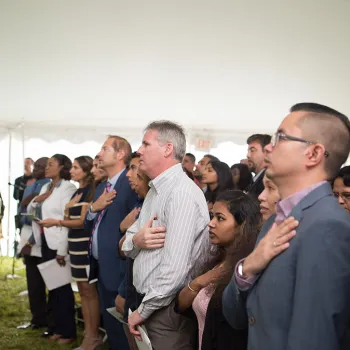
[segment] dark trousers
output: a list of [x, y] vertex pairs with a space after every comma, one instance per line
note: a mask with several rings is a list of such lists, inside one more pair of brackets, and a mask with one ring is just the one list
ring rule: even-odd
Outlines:
[[98, 281], [98, 289], [101, 312], [103, 319], [103, 326], [107, 333], [108, 341], [111, 350], [129, 350], [128, 342], [123, 328], [123, 324], [111, 315], [106, 309], [111, 307], [115, 307], [115, 300], [118, 294], [118, 291], [108, 291], [101, 280], [100, 278]]
[[45, 327], [49, 325], [47, 305], [46, 287], [38, 268], [37, 265], [41, 263], [42, 259], [38, 257], [32, 256], [25, 256], [24, 259], [26, 270], [27, 283], [29, 303], [32, 316], [31, 323], [36, 325]]
[[[75, 310], [74, 295], [70, 284], [68, 284], [51, 291], [49, 291], [49, 298], [48, 305], [52, 310], [54, 321], [54, 333], [62, 335], [63, 338], [76, 338]], [[42, 235], [42, 258], [44, 262], [51, 260], [56, 258], [56, 250], [51, 250], [48, 246], [44, 235]]]

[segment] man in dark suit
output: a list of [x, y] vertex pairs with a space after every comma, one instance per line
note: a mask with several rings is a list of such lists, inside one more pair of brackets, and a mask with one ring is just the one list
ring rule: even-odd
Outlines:
[[101, 150], [98, 155], [100, 167], [106, 171], [109, 179], [97, 188], [94, 200], [89, 210], [87, 217], [87, 224], [90, 226], [92, 234], [91, 241], [91, 273], [96, 270], [98, 280], [99, 300], [102, 312], [103, 320], [103, 325], [107, 333], [109, 345], [114, 350], [121, 350], [128, 349], [128, 343], [123, 330], [122, 324], [118, 321], [106, 311], [107, 308], [114, 307], [116, 298], [119, 293], [119, 288], [124, 278], [125, 272], [125, 261], [119, 256], [119, 242], [122, 236], [119, 228], [122, 221], [135, 206], [137, 199], [137, 195], [131, 189], [126, 173], [126, 167], [129, 163], [131, 155], [131, 148], [129, 143], [123, 138], [116, 136], [110, 136], [103, 145]]
[[246, 189], [250, 194], [256, 198], [259, 196], [264, 189], [263, 180], [266, 165], [264, 159], [265, 161], [265, 155], [264, 147], [269, 144], [271, 140], [271, 136], [266, 134], [255, 134], [250, 136], [247, 140], [248, 148], [247, 157], [248, 161], [251, 166], [251, 171], [255, 173], [255, 175], [250, 186]]
[[338, 204], [328, 181], [335, 177], [340, 167], [347, 159], [350, 149], [350, 123], [347, 117], [328, 107], [311, 103], [302, 103], [292, 107], [291, 112], [283, 121], [269, 145], [265, 147], [267, 154], [266, 160], [267, 166], [266, 174], [277, 186], [282, 199], [276, 205], [276, 214], [266, 222], [259, 236], [255, 250], [245, 259], [237, 264], [234, 276], [224, 293], [223, 304], [225, 317], [234, 328], [249, 327], [249, 336], [248, 349], [271, 350], [341, 350], [350, 349], [349, 315], [350, 311], [350, 218], [347, 212]]
[[13, 194], [13, 198], [19, 202], [19, 203], [22, 201], [23, 197], [24, 191], [27, 185], [27, 182], [33, 179], [32, 173], [32, 169], [34, 164], [34, 162], [32, 158], [25, 158], [24, 165], [24, 174], [21, 176], [15, 179], [15, 185]]

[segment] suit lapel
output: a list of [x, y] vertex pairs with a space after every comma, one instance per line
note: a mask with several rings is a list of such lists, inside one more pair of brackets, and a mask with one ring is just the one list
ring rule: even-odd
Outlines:
[[256, 187], [260, 182], [264, 176], [266, 169], [264, 169], [264, 171], [257, 177], [255, 181], [252, 180], [252, 182], [247, 190], [248, 193], [252, 191], [252, 190], [256, 188]]
[[[120, 175], [113, 189], [116, 191], [116, 196], [113, 201], [113, 202], [117, 199], [119, 190], [121, 189], [123, 182], [124, 179], [126, 175], [127, 170], [125, 168], [124, 170]], [[112, 204], [108, 206], [105, 210], [103, 217], [102, 216], [101, 221], [102, 219], [105, 215], [109, 209], [113, 204], [112, 202]]]
[[124, 170], [120, 175], [113, 189], [116, 190], [116, 191], [118, 195], [118, 190], [120, 189], [124, 178], [125, 178], [126, 172], [127, 171], [125, 168]]

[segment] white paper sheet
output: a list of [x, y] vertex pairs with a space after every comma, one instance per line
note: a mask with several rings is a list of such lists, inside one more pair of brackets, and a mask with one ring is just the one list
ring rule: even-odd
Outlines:
[[[138, 340], [135, 336], [135, 339], [137, 346], [139, 350], [152, 350], [152, 347], [151, 342], [148, 336], [146, 328], [144, 325], [136, 327], [141, 334], [142, 340], [143, 341]], [[129, 308], [129, 316], [132, 312]]]
[[114, 317], [120, 322], [124, 324], [128, 325], [128, 323], [124, 321], [123, 316], [120, 312], [117, 311], [115, 307], [113, 307], [105, 309]]
[[72, 278], [69, 258], [68, 255], [65, 259], [67, 264], [63, 267], [59, 265], [55, 259], [37, 265], [45, 283], [49, 291], [71, 283]]

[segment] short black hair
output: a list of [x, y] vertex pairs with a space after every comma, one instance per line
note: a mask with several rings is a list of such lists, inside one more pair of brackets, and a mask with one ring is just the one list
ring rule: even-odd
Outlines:
[[61, 170], [59, 175], [61, 179], [67, 180], [71, 180], [71, 176], [70, 171], [72, 167], [72, 163], [70, 159], [65, 155], [61, 154], [56, 154], [51, 157], [56, 159], [60, 166], [63, 166]]
[[346, 166], [342, 168], [341, 168], [339, 172], [335, 178], [335, 179], [340, 178], [342, 179], [345, 186], [350, 187], [350, 166]]
[[185, 156], [189, 157], [194, 164], [196, 161], [196, 157], [191, 153], [186, 153]]
[[308, 112], [331, 115], [337, 118], [342, 121], [349, 132], [350, 134], [350, 122], [348, 118], [348, 117], [334, 109], [327, 106], [316, 103], [305, 102], [303, 103], [299, 103], [294, 105], [290, 108], [290, 112], [304, 111]]
[[138, 158], [140, 158], [140, 155], [136, 152], [132, 152], [130, 156], [130, 159], [129, 164], [125, 167], [128, 169], [130, 169], [131, 163], [132, 160]]
[[328, 176], [328, 180], [332, 180], [336, 175], [341, 167], [346, 161], [349, 155], [350, 149], [350, 121], [345, 115], [327, 106], [316, 103], [304, 102], [306, 103], [298, 103], [290, 108], [290, 112], [307, 112], [306, 115], [301, 118], [298, 124], [301, 129], [304, 138], [314, 142], [317, 142], [323, 145], [329, 155], [325, 161], [325, 169], [324, 169]]
[[249, 136], [247, 140], [247, 144], [249, 145], [251, 143], [256, 142], [260, 144], [262, 149], [269, 144], [270, 144], [271, 140], [271, 136], [267, 134], [254, 134], [250, 136]]
[[210, 154], [206, 154], [202, 157], [205, 158], [209, 158], [211, 162], [212, 161], [219, 161], [219, 158], [216, 157]]
[[138, 158], [140, 158], [140, 154], [136, 152], [133, 152], [131, 155], [131, 159]]

